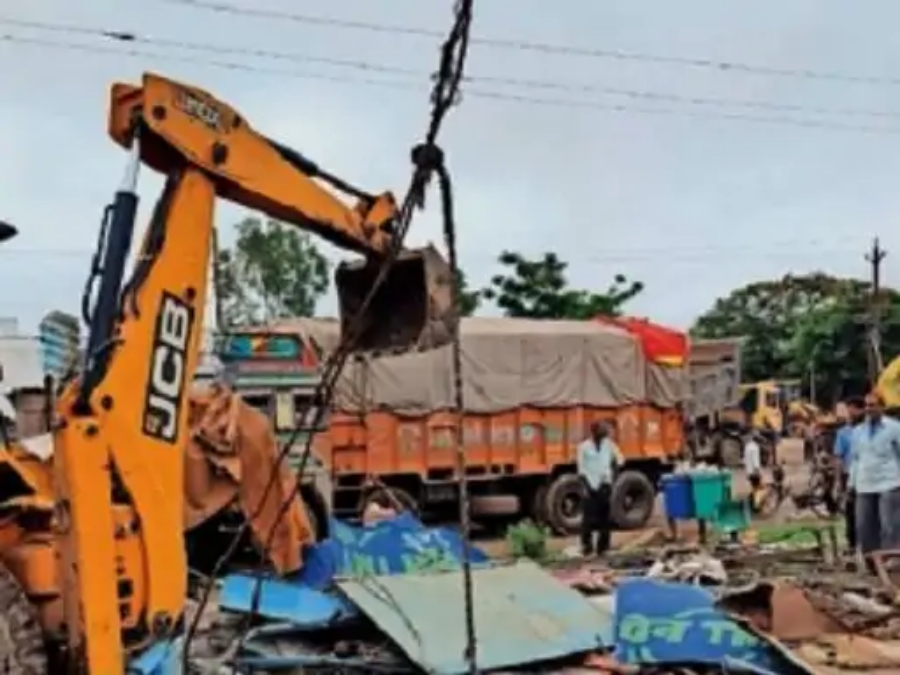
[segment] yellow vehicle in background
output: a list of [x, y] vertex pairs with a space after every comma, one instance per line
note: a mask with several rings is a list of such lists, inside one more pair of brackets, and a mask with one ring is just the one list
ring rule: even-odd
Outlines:
[[749, 384], [741, 385], [747, 404], [741, 405], [750, 414], [750, 427], [762, 431], [770, 430], [780, 435], [784, 435], [787, 431], [788, 423], [791, 413], [801, 402], [801, 380], [776, 380], [772, 379]]
[[741, 462], [744, 435], [751, 431], [756, 431], [765, 442], [762, 447], [763, 453], [763, 464], [768, 466], [775, 458], [775, 449], [778, 443], [788, 432], [792, 411], [796, 409], [800, 401], [800, 390], [801, 382], [797, 380], [779, 380], [773, 379], [738, 385], [738, 401], [720, 413], [717, 426], [723, 436], [720, 450], [721, 462], [727, 466], [739, 466]]
[[876, 387], [884, 398], [886, 408], [894, 411], [900, 409], [900, 355], [889, 362], [879, 377]]
[[800, 400], [800, 380], [774, 380], [774, 379], [739, 385], [740, 400], [737, 405], [727, 411], [726, 416], [729, 421], [747, 431], [752, 429], [779, 437], [786, 432], [791, 410]]

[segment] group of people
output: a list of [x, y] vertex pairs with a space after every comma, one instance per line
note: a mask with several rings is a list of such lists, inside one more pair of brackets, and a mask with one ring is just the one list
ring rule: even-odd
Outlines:
[[[900, 421], [884, 415], [884, 399], [877, 393], [872, 393], [863, 398], [851, 398], [845, 402], [847, 411], [845, 423], [836, 435], [834, 453], [840, 466], [842, 483], [846, 497], [845, 517], [847, 543], [851, 550], [859, 549], [864, 556], [878, 550], [900, 550]], [[605, 423], [597, 422], [591, 426], [591, 435], [577, 449], [578, 472], [584, 483], [586, 493], [581, 530], [581, 548], [584, 555], [602, 554], [609, 548], [612, 524], [610, 511], [612, 488], [617, 468], [624, 460]], [[759, 444], [751, 438], [744, 452], [745, 469], [754, 487], [759, 487], [762, 460]]]
[[872, 393], [864, 398], [852, 398], [846, 401], [847, 417], [843, 426], [836, 434], [834, 452], [842, 470], [842, 480], [846, 495], [846, 539], [851, 550], [859, 549], [864, 556], [878, 550], [900, 549], [900, 421], [884, 415], [884, 399], [877, 393]]

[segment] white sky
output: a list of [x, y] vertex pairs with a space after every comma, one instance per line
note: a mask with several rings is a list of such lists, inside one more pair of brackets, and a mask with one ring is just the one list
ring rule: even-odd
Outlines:
[[[540, 80], [563, 89], [478, 82], [478, 90], [535, 98], [564, 98], [580, 105], [548, 105], [468, 96], [450, 117], [442, 139], [457, 185], [460, 257], [472, 282], [482, 284], [496, 271], [495, 256], [506, 247], [534, 256], [551, 249], [570, 264], [573, 284], [603, 290], [618, 271], [646, 283], [646, 291], [630, 309], [660, 321], [685, 327], [718, 296], [752, 280], [822, 269], [838, 274], [866, 274], [863, 252], [876, 232], [890, 251], [884, 271], [888, 284], [896, 279], [893, 262], [900, 254], [900, 234], [895, 226], [899, 202], [900, 83], [785, 77], [635, 60], [539, 53], [474, 45], [468, 70], [473, 77]], [[114, 80], [134, 80], [150, 69], [204, 87], [239, 108], [257, 129], [300, 150], [328, 169], [372, 191], [404, 188], [409, 176], [409, 148], [421, 138], [427, 110], [427, 76], [437, 63], [437, 38], [213, 12], [160, 0], [0, 0], [0, 18], [136, 32], [144, 37], [223, 47], [230, 55], [138, 44], [132, 48], [183, 59], [89, 53], [18, 42], [22, 39], [74, 43], [113, 50], [124, 48], [98, 37], [1, 24], [0, 61], [0, 216], [17, 224], [22, 235], [0, 252], [0, 316], [13, 315], [30, 328], [51, 308], [75, 312], [103, 207], [120, 182], [126, 155], [105, 136], [107, 89]], [[717, 0], [476, 0], [476, 36], [882, 78], [895, 77], [900, 63], [900, 42], [894, 38], [900, 5], [886, 0], [761, 0], [751, 3]], [[283, 0], [220, 0], [229, 4], [444, 31], [449, 27], [451, 0], [336, 0], [318, 3]], [[418, 80], [321, 64], [249, 56], [239, 50], [257, 50], [358, 61], [422, 72]], [[716, 115], [774, 116], [885, 129], [876, 133], [683, 115], [637, 113], [633, 107]], [[702, 105], [583, 91], [592, 86], [690, 98], [736, 99], [803, 110], [774, 110]], [[436, 198], [414, 224], [413, 244], [440, 238]], [[162, 182], [146, 170], [140, 182], [145, 217]], [[227, 242], [242, 210], [225, 204], [217, 212]], [[420, 83], [423, 89], [398, 89], [346, 81], [361, 78]], [[256, 71], [216, 68], [209, 60], [239, 63]], [[821, 114], [821, 109], [851, 109], [867, 114]], [[620, 113], [589, 106], [597, 104], [630, 108]], [[339, 81], [299, 77], [301, 73], [336, 77]], [[326, 313], [335, 307], [331, 297], [321, 307]]]

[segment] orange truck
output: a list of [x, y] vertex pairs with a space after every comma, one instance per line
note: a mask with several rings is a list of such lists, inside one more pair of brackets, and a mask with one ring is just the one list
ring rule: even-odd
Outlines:
[[[610, 422], [626, 462], [614, 485], [612, 511], [617, 527], [627, 529], [643, 527], [652, 515], [660, 479], [686, 451], [690, 393], [693, 389], [686, 336], [635, 320], [560, 321], [496, 318], [466, 318], [461, 325], [465, 408], [463, 425], [473, 517], [531, 517], [562, 533], [574, 532], [580, 524], [582, 491], [575, 469], [575, 449], [594, 419]], [[432, 350], [359, 359], [348, 365], [339, 381], [325, 429], [317, 433], [314, 450], [331, 475], [331, 506], [335, 517], [356, 518], [384, 487], [423, 517], [455, 513], [457, 496], [451, 374], [449, 346]], [[297, 356], [311, 372], [337, 342], [339, 327], [333, 320], [295, 320], [259, 333], [299, 336], [305, 352]], [[702, 392], [711, 392], [709, 364], [704, 360]], [[302, 400], [308, 392], [281, 396], [286, 400]], [[711, 404], [707, 396], [696, 416], [700, 418]], [[705, 352], [702, 342], [689, 348]]]

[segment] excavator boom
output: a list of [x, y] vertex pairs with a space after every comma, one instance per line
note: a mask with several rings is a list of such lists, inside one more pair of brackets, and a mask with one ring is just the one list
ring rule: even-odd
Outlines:
[[[112, 138], [127, 150], [139, 141], [141, 161], [166, 175], [171, 175], [188, 164], [203, 171], [214, 183], [217, 194], [234, 202], [312, 231], [338, 246], [374, 257], [385, 255], [392, 244], [397, 212], [395, 200], [390, 193], [368, 194], [329, 174], [297, 151], [262, 136], [233, 108], [200, 89], [149, 74], [144, 76], [142, 88], [120, 83], [112, 86], [109, 131]], [[349, 208], [336, 196], [321, 186], [317, 179], [357, 199], [356, 204]]]
[[[187, 574], [182, 538], [184, 457], [188, 436], [186, 391], [196, 369], [200, 350], [216, 197], [222, 197], [316, 233], [339, 246], [362, 253], [366, 262], [338, 275], [338, 294], [369, 294], [369, 280], [396, 245], [397, 210], [391, 194], [370, 195], [329, 174], [298, 153], [259, 134], [233, 109], [204, 91], [154, 75], [145, 75], [141, 88], [117, 83], [112, 89], [109, 134], [132, 154], [124, 183], [105, 213], [82, 311], [90, 329], [81, 377], [71, 382], [58, 399], [54, 466], [62, 582], [69, 652], [89, 674], [122, 674], [129, 653], [176, 632], [182, 620]], [[442, 282], [415, 253], [400, 258], [399, 281], [386, 281], [381, 296], [368, 305], [376, 314], [363, 321], [362, 349], [416, 345], [436, 312], [429, 284]], [[131, 274], [125, 278], [137, 209], [136, 180], [142, 162], [166, 175], [165, 189], [157, 202]], [[341, 297], [341, 307], [361, 308], [360, 298]], [[450, 296], [449, 277], [433, 296]], [[345, 206], [333, 191], [354, 197], [353, 206]]]

